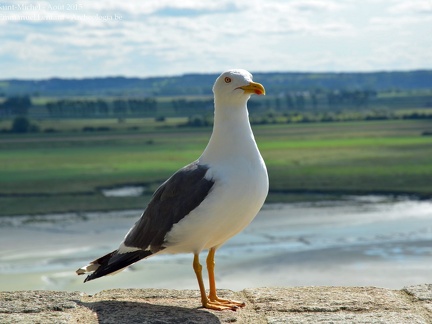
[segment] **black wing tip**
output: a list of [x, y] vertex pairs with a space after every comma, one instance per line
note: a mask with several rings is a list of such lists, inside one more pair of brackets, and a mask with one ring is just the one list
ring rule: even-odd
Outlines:
[[85, 283], [92, 280], [96, 279], [98, 277], [94, 277], [92, 273], [91, 275], [88, 275], [83, 282], [84, 283]]
[[[84, 281], [84, 283], [113, 273], [123, 269], [136, 262], [153, 254], [151, 251], [146, 251], [140, 250], [138, 251], [130, 252], [123, 254], [119, 254], [113, 252], [105, 257], [104, 262], [101, 262], [100, 266], [92, 273], [88, 275]], [[111, 257], [117, 257], [117, 259], [112, 260]]]

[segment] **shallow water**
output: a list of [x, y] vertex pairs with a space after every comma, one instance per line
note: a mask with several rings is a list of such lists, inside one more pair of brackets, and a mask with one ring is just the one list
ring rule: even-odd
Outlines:
[[102, 189], [101, 191], [104, 196], [109, 197], [138, 197], [142, 195], [146, 190], [147, 189], [143, 186], [125, 186], [121, 187], [117, 187], [108, 189]]
[[[219, 287], [239, 290], [248, 287], [326, 285], [370, 285], [391, 288], [400, 288], [405, 285], [432, 282], [432, 202], [374, 196], [359, 196], [333, 201], [266, 205], [251, 225], [221, 248], [216, 255], [217, 266], [216, 273]], [[75, 275], [75, 270], [92, 260], [116, 248], [128, 230], [140, 215], [141, 211], [132, 211], [100, 213], [74, 213], [38, 216], [0, 217], [0, 290], [43, 289], [95, 292], [102, 289], [131, 287], [184, 288], [197, 289], [196, 280], [191, 266], [192, 256], [187, 254], [158, 256], [139, 262], [120, 274], [99, 279], [83, 284], [84, 277]], [[203, 253], [202, 264], [206, 260]]]

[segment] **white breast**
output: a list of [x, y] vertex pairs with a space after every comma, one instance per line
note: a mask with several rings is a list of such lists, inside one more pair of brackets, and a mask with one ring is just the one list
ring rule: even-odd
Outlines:
[[228, 164], [222, 165], [211, 165], [207, 177], [215, 179], [215, 183], [207, 198], [193, 211], [173, 227], [166, 237], [167, 245], [166, 253], [196, 252], [218, 246], [245, 228], [257, 214], [263, 204], [268, 192], [268, 180], [267, 171], [263, 161], [259, 155], [259, 160], [251, 161], [237, 159]]

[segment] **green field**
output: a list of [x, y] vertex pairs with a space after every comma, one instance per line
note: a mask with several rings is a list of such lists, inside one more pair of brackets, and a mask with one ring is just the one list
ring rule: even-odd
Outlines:
[[[130, 208], [144, 208], [149, 196], [156, 187], [177, 169], [197, 158], [205, 147], [211, 132], [211, 128], [180, 128], [172, 126], [179, 120], [168, 120], [162, 123], [136, 119], [119, 123], [115, 120], [102, 120], [96, 122], [110, 127], [111, 131], [80, 132], [86, 124], [94, 126], [96, 121], [76, 120], [50, 121], [41, 122], [40, 127], [61, 129], [62, 133], [8, 134], [0, 134], [0, 215], [90, 210], [104, 210]], [[269, 170], [271, 194], [268, 201], [285, 201], [298, 194], [317, 193], [341, 194], [378, 193], [411, 194], [428, 197], [432, 197], [432, 136], [423, 136], [423, 132], [432, 132], [432, 120], [397, 120], [327, 123], [263, 125], [254, 127], [255, 136]], [[144, 197], [112, 198], [103, 197], [100, 188], [120, 186], [129, 184], [144, 184], [150, 188]]]

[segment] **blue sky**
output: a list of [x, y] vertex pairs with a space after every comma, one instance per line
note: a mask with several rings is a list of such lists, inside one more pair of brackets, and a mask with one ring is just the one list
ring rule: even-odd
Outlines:
[[22, 1], [16, 0], [0, 1], [0, 78], [38, 79], [54, 77], [76, 78], [106, 76], [132, 76], [141, 77], [190, 73], [218, 73], [229, 68], [244, 68], [254, 72], [285, 71], [330, 72], [432, 69], [432, 0], [285, 0], [217, 0], [184, 0], [180, 1], [156, 0], [106, 0]]

